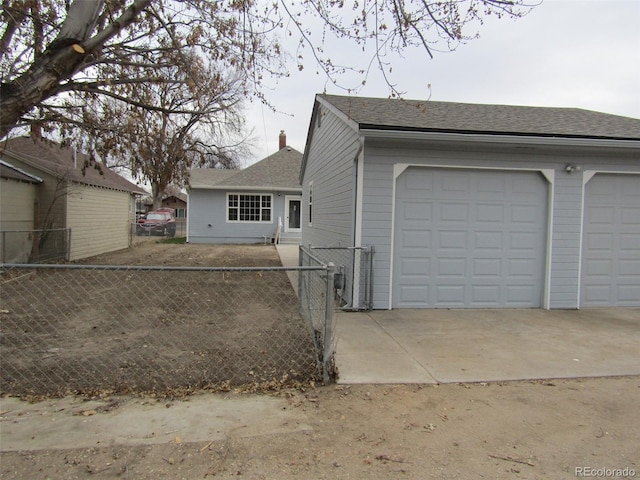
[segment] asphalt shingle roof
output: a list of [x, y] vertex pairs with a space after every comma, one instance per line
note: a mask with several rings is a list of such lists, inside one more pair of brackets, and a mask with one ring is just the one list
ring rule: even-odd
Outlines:
[[640, 140], [640, 119], [631, 118], [575, 108], [540, 107], [474, 104], [447, 102], [324, 95], [317, 95], [346, 115], [363, 129], [407, 130], [464, 133], [475, 133], [586, 138], [602, 138]]
[[242, 187], [269, 188], [281, 189], [290, 188], [300, 188], [299, 173], [302, 160], [302, 153], [288, 146], [243, 170], [229, 170], [196, 168], [191, 171], [190, 183], [191, 189], [198, 188], [219, 188]]
[[74, 154], [73, 149], [66, 147], [62, 147], [54, 143], [25, 137], [16, 137], [0, 144], [0, 154], [6, 154], [24, 162], [37, 169], [67, 180], [84, 184], [139, 194], [147, 193], [141, 188], [101, 164], [97, 166], [90, 166], [83, 171], [83, 167], [88, 160], [88, 156], [79, 152]]

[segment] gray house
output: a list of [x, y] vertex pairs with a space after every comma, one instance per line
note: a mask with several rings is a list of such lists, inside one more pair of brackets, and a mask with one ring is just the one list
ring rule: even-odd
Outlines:
[[303, 244], [318, 246], [373, 246], [375, 250], [373, 274], [373, 308], [567, 308], [620, 306], [640, 306], [640, 120], [577, 109], [467, 104], [318, 95], [315, 100], [300, 176], [303, 189]]
[[301, 187], [298, 179], [303, 154], [286, 145], [286, 136], [281, 132], [278, 152], [242, 170], [203, 169], [199, 168], [191, 171], [188, 193], [187, 224], [187, 241], [191, 243], [269, 243], [276, 242], [299, 243], [300, 239]]

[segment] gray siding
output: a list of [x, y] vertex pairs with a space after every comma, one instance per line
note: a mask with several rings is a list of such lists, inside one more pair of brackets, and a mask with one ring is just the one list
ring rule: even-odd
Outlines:
[[552, 271], [550, 286], [550, 308], [573, 308], [577, 306], [580, 245], [580, 231], [582, 203], [581, 199], [582, 181], [582, 171], [570, 175], [563, 171], [563, 163], [557, 169], [554, 188], [553, 231], [553, 237], [551, 257]]
[[[306, 153], [307, 161], [302, 184], [303, 191], [302, 210], [302, 244], [318, 246], [352, 246], [354, 241], [355, 172], [354, 161], [359, 148], [359, 137], [357, 133], [330, 111], [324, 109], [321, 113], [321, 123], [312, 125], [312, 139]], [[309, 223], [309, 182], [313, 182], [313, 207], [312, 224]]]
[[[268, 239], [276, 234], [279, 216], [284, 221], [285, 195], [299, 195], [300, 191], [261, 191], [257, 189], [249, 191], [230, 191], [202, 189], [193, 189], [189, 194], [187, 214], [188, 214], [188, 241], [192, 243], [219, 244], [260, 243], [264, 242], [264, 235]], [[272, 222], [248, 223], [237, 223], [227, 222], [227, 193], [256, 194], [271, 194], [273, 197]]]

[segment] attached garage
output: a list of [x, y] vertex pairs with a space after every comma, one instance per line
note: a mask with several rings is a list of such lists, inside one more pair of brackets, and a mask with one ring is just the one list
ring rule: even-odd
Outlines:
[[541, 173], [534, 171], [451, 169], [420, 167], [410, 167], [397, 179], [395, 210], [394, 241], [393, 308], [461, 308], [540, 307], [543, 300], [547, 222], [547, 182]]
[[628, 175], [585, 172], [584, 209], [580, 307], [640, 306], [640, 175]]

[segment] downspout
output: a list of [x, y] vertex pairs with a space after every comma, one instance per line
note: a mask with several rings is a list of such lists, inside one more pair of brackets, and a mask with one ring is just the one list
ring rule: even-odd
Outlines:
[[186, 243], [189, 243], [190, 239], [189, 233], [190, 219], [190, 208], [189, 204], [190, 198], [189, 190], [187, 193], [186, 210], [186, 218], [185, 225], [186, 229], [185, 240]]

